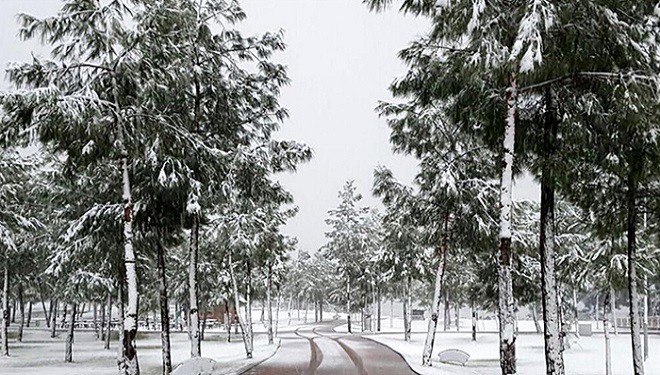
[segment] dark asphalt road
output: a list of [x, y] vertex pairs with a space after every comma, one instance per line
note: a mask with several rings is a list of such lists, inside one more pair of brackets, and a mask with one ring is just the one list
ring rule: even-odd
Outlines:
[[273, 357], [247, 372], [244, 375], [395, 375], [416, 375], [396, 352], [382, 345], [356, 335], [342, 334], [334, 332], [331, 327], [337, 326], [336, 322], [316, 325], [299, 329], [294, 332], [282, 333], [279, 336], [282, 340], [280, 349]]

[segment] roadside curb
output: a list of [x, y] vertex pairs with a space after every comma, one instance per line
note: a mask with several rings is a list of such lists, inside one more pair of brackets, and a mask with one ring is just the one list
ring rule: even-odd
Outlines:
[[278, 342], [277, 346], [273, 352], [270, 355], [265, 358], [260, 360], [253, 363], [247, 364], [235, 371], [236, 372], [230, 373], [233, 375], [242, 375], [246, 373], [255, 367], [266, 361], [271, 358], [278, 352], [282, 342], [282, 338], [278, 338]]
[[373, 339], [365, 335], [360, 335], [360, 338], [361, 337], [375, 343], [385, 347], [397, 354], [404, 362], [412, 372], [418, 375], [422, 375], [422, 374], [415, 370], [402, 354], [390, 346], [386, 344]]

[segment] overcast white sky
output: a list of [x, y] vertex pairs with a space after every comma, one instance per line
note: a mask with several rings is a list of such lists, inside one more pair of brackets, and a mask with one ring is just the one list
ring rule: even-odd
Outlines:
[[[347, 179], [354, 179], [367, 205], [377, 205], [377, 200], [370, 195], [373, 169], [380, 164], [388, 165], [402, 182], [410, 183], [416, 171], [415, 159], [392, 154], [388, 141], [389, 131], [383, 119], [379, 119], [373, 109], [379, 100], [391, 99], [387, 88], [394, 78], [403, 74], [406, 68], [396, 59], [396, 53], [429, 25], [425, 20], [401, 15], [394, 10], [379, 14], [369, 13], [360, 0], [241, 0], [249, 18], [239, 27], [246, 33], [285, 30], [286, 51], [275, 58], [287, 66], [292, 83], [283, 90], [282, 104], [289, 109], [291, 116], [278, 134], [278, 138], [293, 139], [307, 143], [314, 149], [315, 156], [311, 162], [300, 167], [297, 174], [280, 176], [281, 182], [293, 193], [300, 212], [285, 228], [285, 233], [298, 237], [302, 249], [314, 251], [324, 244], [325, 220], [327, 211], [338, 204], [337, 193]], [[59, 10], [60, 2], [55, 0], [0, 0], [0, 24], [4, 25], [4, 32], [0, 33], [0, 65], [4, 67], [10, 61], [23, 61], [30, 58], [31, 51], [38, 50], [38, 45], [18, 41], [15, 15], [20, 11], [43, 17], [52, 14]], [[538, 188], [527, 179], [514, 188], [514, 198], [538, 199]], [[1, 82], [0, 88], [6, 89], [6, 82]]]

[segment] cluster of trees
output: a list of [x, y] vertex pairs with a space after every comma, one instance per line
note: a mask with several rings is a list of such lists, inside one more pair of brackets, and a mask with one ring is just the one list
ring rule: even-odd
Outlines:
[[280, 233], [281, 226], [296, 212], [290, 195], [273, 177], [277, 172], [293, 171], [312, 156], [311, 150], [299, 142], [273, 139], [273, 134], [288, 115], [278, 102], [281, 87], [289, 82], [284, 67], [270, 60], [273, 54], [285, 48], [280, 32], [246, 37], [233, 27], [246, 16], [235, 0], [168, 0], [155, 2], [143, 0], [66, 0], [58, 14], [41, 19], [25, 14], [19, 15], [21, 38], [41, 40], [50, 51], [50, 58], [9, 65], [7, 75], [15, 89], [0, 95], [3, 115], [0, 127], [0, 241], [3, 282], [2, 354], [9, 355], [6, 325], [11, 294], [22, 305], [25, 294], [51, 300], [48, 323], [55, 329], [58, 302], [70, 305], [66, 361], [71, 361], [71, 344], [77, 309], [82, 302], [106, 305], [109, 323], [112, 305], [117, 305], [121, 321], [119, 367], [121, 374], [140, 374], [136, 343], [139, 318], [159, 309], [163, 347], [163, 374], [172, 371], [169, 350], [169, 306], [173, 300], [186, 311], [192, 357], [201, 356], [200, 312], [212, 306], [232, 304], [239, 317], [247, 357], [252, 355], [251, 299], [263, 295], [269, 310], [269, 338], [272, 343], [272, 298], [283, 283], [288, 253], [296, 242]]
[[[602, 1], [556, 2], [541, 0], [498, 2], [464, 0], [402, 1], [400, 11], [430, 19], [431, 29], [398, 54], [409, 67], [407, 74], [390, 85], [396, 102], [379, 104], [378, 111], [388, 120], [394, 150], [417, 157], [420, 165], [415, 191], [397, 184], [389, 172], [377, 171], [375, 193], [382, 196], [390, 218], [407, 225], [397, 238], [407, 237], [405, 253], [416, 247], [433, 248], [436, 273], [433, 313], [422, 363], [429, 366], [441, 290], [446, 287], [447, 253], [458, 254], [456, 260], [466, 274], [490, 278], [483, 292], [496, 298], [500, 335], [500, 363], [502, 374], [516, 374], [515, 306], [537, 290], [543, 307], [547, 374], [564, 374], [562, 323], [567, 315], [563, 307], [571, 290], [582, 289], [608, 296], [609, 290], [627, 288], [635, 375], [644, 374], [640, 335], [640, 296], [656, 285], [660, 194], [660, 132], [658, 98], [659, 68], [657, 3], [650, 1]], [[511, 198], [513, 177], [527, 169], [541, 184], [541, 205], [515, 204]], [[388, 0], [365, 0], [370, 9], [381, 10], [390, 4]], [[612, 298], [602, 298], [608, 309]]]

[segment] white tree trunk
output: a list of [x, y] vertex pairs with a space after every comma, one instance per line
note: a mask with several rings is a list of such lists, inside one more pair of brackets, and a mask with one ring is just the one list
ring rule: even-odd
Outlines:
[[23, 334], [25, 323], [25, 314], [23, 294], [23, 287], [19, 282], [18, 289], [18, 307], [20, 314], [19, 319], [19, 323], [17, 335], [17, 341], [22, 343], [23, 338]]
[[500, 342], [500, 366], [503, 375], [509, 375], [516, 374], [515, 334], [514, 321], [514, 310], [511, 265], [512, 256], [511, 243], [512, 176], [514, 151], [517, 90], [515, 78], [511, 78], [509, 87], [506, 92], [507, 100], [507, 110], [503, 146], [504, 154], [501, 175], [500, 204], [500, 252], [498, 264], [498, 284], [499, 296], [498, 301], [500, 326], [499, 330]]
[[351, 309], [350, 288], [350, 277], [347, 281], [346, 293], [347, 295], [347, 323], [348, 333], [352, 333], [351, 318]]
[[290, 293], [288, 305], [288, 314], [287, 312], [288, 317], [287, 326], [289, 326], [291, 325], [292, 313], [292, 302], [293, 292], [291, 291]]
[[641, 345], [640, 332], [639, 297], [637, 286], [637, 275], [636, 271], [637, 263], [637, 242], [636, 237], [637, 211], [636, 206], [637, 184], [636, 176], [638, 168], [642, 166], [637, 162], [633, 162], [630, 168], [628, 179], [627, 206], [627, 257], [628, 272], [629, 312], [631, 331], [631, 338], [633, 361], [633, 369], [635, 375], [644, 375], [644, 370], [643, 351]]
[[131, 187], [129, 176], [127, 156], [122, 158], [123, 184], [124, 214], [124, 226], [123, 230], [124, 240], [124, 260], [126, 275], [126, 283], [128, 290], [128, 302], [124, 322], [123, 356], [124, 354], [122, 373], [126, 375], [139, 375], [140, 372], [136, 348], [137, 322], [138, 316], [138, 295], [135, 252], [133, 246], [133, 236], [132, 223], [133, 209]]
[[112, 333], [111, 329], [112, 315], [112, 297], [111, 292], [108, 292], [107, 303], [107, 317], [105, 329], [106, 329], [104, 347], [104, 349], [109, 350], [110, 348], [111, 333]]
[[53, 301], [54, 305], [50, 314], [50, 322], [51, 320], [50, 328], [51, 332], [50, 333], [50, 337], [55, 339], [56, 335], [57, 320], [58, 312], [58, 300], [56, 299], [54, 300]]
[[2, 356], [9, 356], [8, 333], [7, 327], [9, 324], [9, 317], [10, 319], [9, 311], [8, 296], [9, 288], [8, 284], [9, 282], [8, 251], [9, 250], [5, 249], [4, 260], [3, 275], [2, 320], [0, 329], [1, 341], [1, 348]]
[[576, 337], [580, 338], [579, 329], [579, 318], [577, 294], [574, 286], [572, 291], [573, 295], [573, 303], [575, 319], [575, 323], [574, 330]]
[[[229, 255], [229, 263], [230, 273], [234, 295], [234, 299], [236, 314], [238, 322], [241, 327], [242, 335], [247, 358], [252, 358], [253, 354], [252, 351], [252, 347], [246, 325], [248, 324], [252, 325], [247, 320], [250, 315], [249, 312], [249, 303], [246, 309], [246, 316], [245, 320], [241, 317], [240, 310], [240, 301], [237, 281], [234, 270], [234, 265], [232, 261], [232, 253], [230, 250]], [[248, 298], [249, 301], [249, 295]]]
[[[605, 344], [605, 362], [606, 370], [605, 375], [612, 375], [611, 354], [610, 338], [609, 329], [608, 314], [604, 310], [603, 319], [604, 332]], [[612, 311], [613, 303], [610, 299], [610, 308]], [[607, 304], [607, 302], [604, 306], [604, 309]]]
[[201, 357], [201, 346], [198, 308], [197, 287], [197, 274], [198, 252], [199, 230], [199, 218], [197, 213], [193, 219], [193, 225], [191, 229], [191, 240], [189, 252], [189, 283], [188, 287], [189, 291], [189, 321], [190, 342], [191, 348], [190, 353], [191, 357]]
[[616, 295], [613, 287], [611, 287], [610, 290], [611, 311], [611, 312], [613, 323], [614, 335], [617, 336], [618, 334], [618, 323], [616, 313]]
[[643, 320], [644, 342], [644, 361], [648, 360], [649, 354], [649, 330], [648, 332], [649, 318], [648, 314], [649, 302], [648, 279], [645, 275], [644, 282], [643, 310]]
[[[432, 366], [432, 361], [431, 360], [438, 320], [441, 302], [441, 296], [446, 258], [446, 234], [443, 238], [441, 252], [436, 270], [434, 290], [433, 298], [431, 308], [431, 314], [427, 328], [427, 333], [423, 350], [422, 361], [422, 366]], [[448, 217], [449, 216], [445, 215], [445, 233], [446, 233]]]
[[278, 287], [277, 299], [276, 304], [275, 325], [274, 323], [274, 336], [277, 337], [278, 333], [279, 321], [279, 317], [281, 302], [281, 292]]
[[267, 325], [268, 343], [273, 345], [274, 339], [273, 328], [273, 324], [271, 292], [272, 282], [271, 283], [272, 268], [269, 261], [267, 271], [268, 272], [266, 280], [266, 294], [267, 316]]

